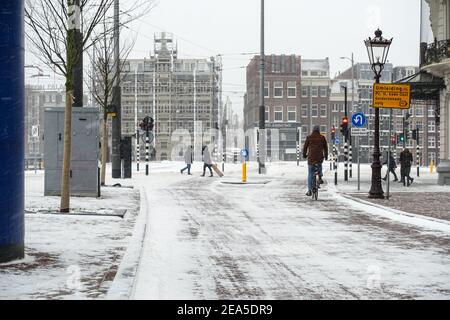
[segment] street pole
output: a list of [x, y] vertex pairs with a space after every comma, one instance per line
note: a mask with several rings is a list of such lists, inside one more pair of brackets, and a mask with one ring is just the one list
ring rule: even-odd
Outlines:
[[[355, 98], [354, 71], [354, 55], [353, 51], [351, 55], [352, 73], [352, 107], [351, 111], [352, 113], [356, 111], [354, 109], [355, 107]], [[350, 178], [354, 177], [353, 176], [352, 174], [353, 158], [353, 153], [352, 138], [350, 135]]]
[[138, 79], [137, 81], [138, 75], [138, 64], [136, 64], [135, 75], [135, 116], [136, 136], [136, 141], [135, 139], [136, 145], [136, 156], [137, 170], [139, 173], [140, 167], [140, 145], [139, 135], [138, 114], [138, 93], [137, 95], [138, 90], [137, 85], [138, 87]]
[[388, 154], [388, 158], [387, 162], [388, 164], [387, 183], [387, 190], [386, 199], [389, 200], [390, 198], [390, 170], [391, 162], [390, 164], [391, 154], [391, 145], [392, 125], [392, 121], [393, 109], [390, 109], [389, 120], [389, 129]]
[[115, 0], [114, 5], [114, 31], [113, 35], [114, 39], [114, 52], [115, 74], [115, 84], [113, 90], [113, 105], [115, 106], [115, 110], [116, 116], [112, 120], [112, 178], [117, 179], [121, 179], [121, 134], [122, 136], [121, 127], [121, 100], [120, 77], [120, 68], [119, 33], [119, 0]]
[[[380, 109], [375, 107], [374, 136], [374, 148], [372, 168], [372, 182], [371, 189], [369, 193], [369, 198], [374, 199], [384, 199], [384, 192], [382, 188], [381, 177], [381, 173], [382, 167], [380, 159], [381, 155], [380, 150]], [[375, 81], [379, 85], [381, 74], [376, 74]]]
[[417, 134], [416, 139], [417, 137], [416, 144], [416, 153], [417, 171], [417, 177], [420, 177], [420, 142], [419, 133], [419, 129], [417, 129]]
[[146, 121], [146, 142], [145, 146], [146, 152], [146, 176], [150, 175], [149, 174], [149, 150], [150, 146], [149, 137], [149, 130], [148, 121]]
[[[345, 141], [344, 144], [344, 181], [348, 182], [348, 168], [349, 164], [348, 147], [348, 134], [345, 133], [344, 136]], [[348, 107], [347, 90], [347, 86], [345, 86], [344, 88], [345, 100], [345, 104], [344, 102], [345, 108], [345, 116], [347, 119], [348, 115]]]
[[360, 157], [360, 149], [361, 139], [358, 135], [357, 142], [357, 154], [358, 160], [357, 158], [358, 174], [357, 172], [358, 178], [358, 191], [362, 190], [361, 189], [361, 177], [360, 172], [361, 174]]
[[197, 124], [196, 105], [196, 97], [197, 99], [196, 92], [196, 76], [197, 68], [197, 64], [196, 62], [194, 67], [193, 74], [193, 104], [194, 122], [193, 126], [194, 134], [194, 140], [193, 145], [194, 143], [193, 151], [194, 157], [194, 161], [196, 160], [195, 158], [196, 154], [196, 150], [198, 150], [197, 145]]
[[265, 35], [264, 31], [265, 13], [265, 7], [264, 9], [265, 0], [261, 0], [261, 36], [260, 43], [261, 47], [260, 58], [260, 99], [259, 122], [259, 143], [259, 174], [265, 174], [266, 172], [265, 164], [266, 148], [265, 119], [265, 96], [264, 92], [265, 84], [264, 78], [265, 72]]
[[300, 164], [300, 129], [298, 126], [297, 131], [297, 142], [296, 140], [297, 144], [297, 166], [301, 165]]
[[335, 141], [334, 140], [333, 149], [333, 156], [334, 164], [333, 162], [334, 176], [334, 181], [335, 185], [338, 185], [338, 175], [337, 171], [338, 167], [338, 153]]

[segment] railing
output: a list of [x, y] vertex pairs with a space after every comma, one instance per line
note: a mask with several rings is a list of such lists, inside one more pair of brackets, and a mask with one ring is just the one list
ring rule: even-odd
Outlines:
[[428, 65], [441, 62], [445, 59], [450, 58], [450, 39], [448, 40], [436, 41], [433, 43], [428, 45], [425, 51], [424, 56], [424, 65]]

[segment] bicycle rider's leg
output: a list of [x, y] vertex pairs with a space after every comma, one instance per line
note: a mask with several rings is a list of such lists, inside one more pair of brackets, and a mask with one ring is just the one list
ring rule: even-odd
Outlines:
[[312, 191], [313, 180], [314, 176], [315, 170], [313, 165], [308, 165], [308, 190], [311, 191]]

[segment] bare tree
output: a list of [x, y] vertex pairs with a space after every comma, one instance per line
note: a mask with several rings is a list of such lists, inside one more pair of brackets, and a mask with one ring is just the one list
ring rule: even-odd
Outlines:
[[[111, 25], [105, 19], [102, 24], [102, 28], [97, 32], [93, 36], [96, 40], [92, 50], [88, 52], [89, 57], [92, 67], [91, 73], [89, 73], [86, 82], [91, 91], [94, 100], [100, 108], [102, 117], [101, 121], [102, 125], [101, 156], [101, 185], [105, 186], [107, 153], [108, 149], [108, 105], [112, 104], [113, 90], [118, 75], [115, 68], [114, 49], [114, 38], [108, 31]], [[125, 43], [121, 46], [120, 53], [119, 72], [123, 70], [128, 56], [135, 44], [136, 38], [133, 38], [129, 43]]]
[[[79, 63], [85, 51], [98, 40], [92, 36], [97, 26], [103, 21], [114, 4], [114, 0], [27, 0], [25, 7], [25, 22], [27, 26], [27, 38], [31, 45], [31, 50], [37, 58], [47, 65], [55, 72], [65, 77], [66, 97], [64, 128], [64, 147], [61, 186], [61, 195], [60, 212], [68, 212], [70, 208], [70, 179], [72, 110], [74, 86], [74, 69]], [[126, 18], [122, 23], [127, 23], [146, 14], [153, 5], [153, 1], [135, 0], [130, 0], [128, 6], [122, 12]], [[131, 16], [132, 11], [139, 11], [139, 15]], [[107, 32], [113, 32], [111, 27]]]

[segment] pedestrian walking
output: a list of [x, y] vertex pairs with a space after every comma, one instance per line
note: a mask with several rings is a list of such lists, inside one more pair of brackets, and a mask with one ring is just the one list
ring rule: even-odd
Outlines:
[[183, 174], [186, 170], [188, 171], [188, 175], [192, 175], [191, 172], [191, 167], [193, 163], [193, 148], [192, 146], [188, 146], [184, 153], [184, 158], [186, 165], [186, 167], [181, 170], [181, 174]]
[[390, 153], [386, 153], [386, 159], [383, 163], [384, 166], [385, 164], [389, 167], [387, 169], [386, 176], [382, 179], [385, 181], [386, 181], [389, 173], [392, 173], [394, 176], [394, 182], [399, 181], [396, 173], [395, 170], [397, 167], [396, 162], [391, 152], [389, 160], [388, 158], [388, 154]]
[[209, 169], [210, 173], [210, 177], [213, 177], [212, 164], [211, 153], [210, 155], [209, 149], [207, 146], [203, 146], [202, 151], [204, 165], [203, 168], [203, 172], [202, 177], [205, 177], [207, 167]]
[[[405, 148], [404, 151], [402, 151], [400, 155], [401, 173], [401, 178], [400, 182], [409, 186], [414, 182], [414, 179], [410, 177], [411, 168], [413, 160], [413, 158], [412, 153], [408, 150], [410, 149]], [[407, 179], [406, 181], [404, 180]]]

